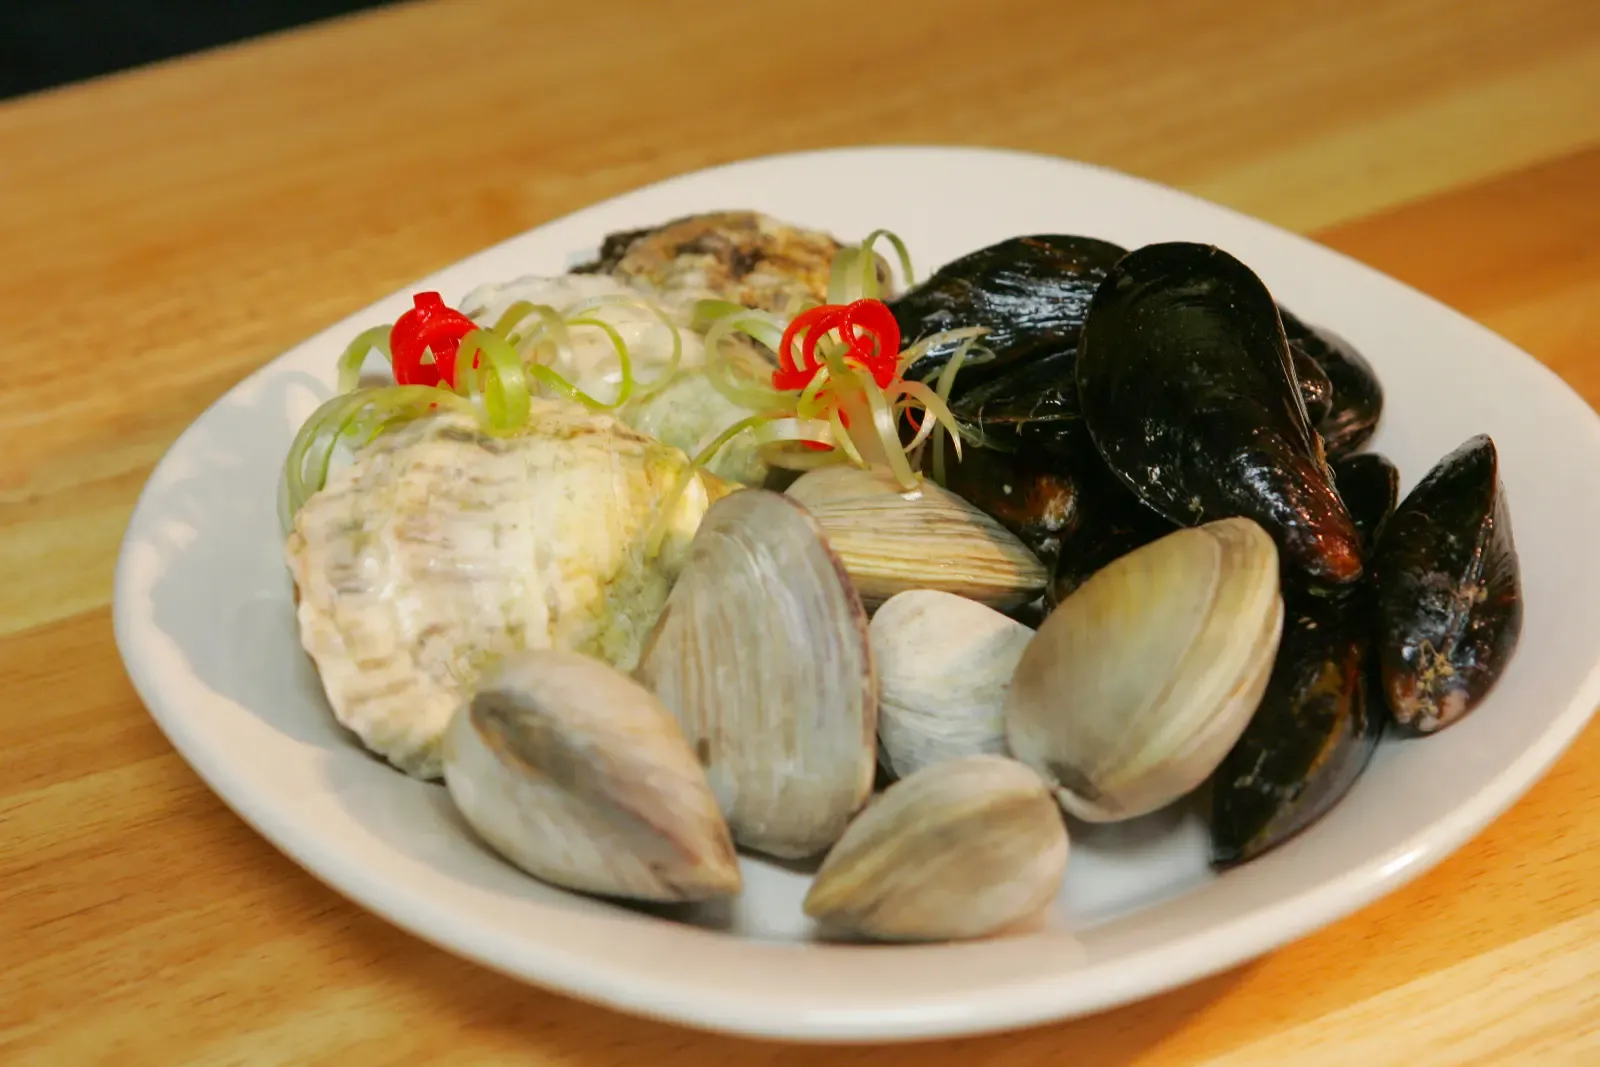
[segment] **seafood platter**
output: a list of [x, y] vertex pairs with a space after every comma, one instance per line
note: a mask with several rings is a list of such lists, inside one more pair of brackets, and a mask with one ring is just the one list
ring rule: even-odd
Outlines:
[[517, 881], [639, 922], [706, 928], [771, 870], [791, 880], [804, 943], [879, 953], [1018, 942], [1058, 928], [1082, 841], [1113, 851], [1119, 830], [1182, 817], [1202, 836], [1207, 877], [1225, 882], [1310, 840], [1353, 797], [1383, 750], [1441, 745], [1482, 717], [1518, 713], [1491, 698], [1523, 652], [1525, 579], [1497, 433], [1476, 424], [1409, 466], [1380, 447], [1391, 413], [1382, 362], [1274, 288], [1246, 251], [1185, 236], [1128, 241], [1091, 228], [1016, 228], [923, 264], [916, 240], [884, 228], [851, 233], [800, 214], [725, 202], [612, 228], [563, 269], [480, 275], [454, 290], [421, 284], [341, 334], [325, 366], [336, 386], [298, 416], [276, 460], [276, 562], [290, 595], [279, 617], [324, 719], [381, 774], [425, 790], [448, 830]]

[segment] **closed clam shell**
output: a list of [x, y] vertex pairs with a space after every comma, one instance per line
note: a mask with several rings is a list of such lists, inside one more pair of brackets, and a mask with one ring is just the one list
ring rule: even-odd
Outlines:
[[819, 854], [834, 842], [870, 795], [876, 760], [877, 686], [863, 607], [816, 521], [794, 499], [765, 490], [747, 489], [721, 499], [708, 510], [689, 548], [688, 559], [645, 646], [636, 675], [678, 717], [739, 844], [784, 859]]
[[894, 595], [911, 589], [934, 589], [963, 596], [1000, 610], [1016, 608], [1039, 597], [1049, 577], [1046, 567], [1014, 534], [982, 510], [924, 477], [915, 491], [904, 492], [887, 472], [840, 464], [809, 471], [787, 488], [787, 494], [804, 505], [816, 519], [870, 612]]
[[1012, 753], [1051, 781], [1066, 811], [1089, 821], [1115, 821], [1153, 812], [1192, 791], [1212, 773], [1244, 731], [1266, 688], [1281, 636], [1284, 607], [1279, 585], [1279, 559], [1273, 539], [1252, 519], [1232, 518], [1174, 531], [1107, 564], [1062, 601], [1041, 626], [1018, 665], [1007, 697], [1007, 740]]
[[451, 719], [441, 747], [446, 788], [467, 822], [501, 855], [537, 878], [564, 888], [616, 897], [665, 902], [706, 900], [739, 892], [741, 879], [731, 838], [703, 772], [676, 721], [652, 694], [621, 672], [598, 660], [562, 650], [533, 650], [510, 656], [486, 671], [472, 700]]
[[1029, 627], [975, 601], [935, 590], [911, 590], [890, 598], [874, 615], [869, 631], [880, 684], [878, 732], [881, 759], [894, 774], [903, 778], [930, 764], [976, 754], [1005, 752], [1004, 707], [1011, 676], [1033, 633]]
[[902, 941], [971, 939], [996, 935], [1034, 919], [1057, 897], [1070, 849], [1065, 825], [1045, 783], [1029, 768], [1009, 758], [984, 754], [932, 765], [890, 786], [852, 824], [822, 864], [804, 901], [805, 913], [834, 931], [881, 940]]

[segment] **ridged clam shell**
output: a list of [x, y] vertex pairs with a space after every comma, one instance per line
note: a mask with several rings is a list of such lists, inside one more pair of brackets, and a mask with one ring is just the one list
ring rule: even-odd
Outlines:
[[600, 661], [569, 652], [546, 650], [520, 653], [486, 671], [474, 699], [452, 719], [442, 750], [446, 786], [464, 817], [495, 850], [527, 872], [551, 884], [585, 892], [652, 901], [696, 901], [738, 893], [742, 883], [733, 844], [703, 772], [674, 718], [651, 693], [627, 676]]
[[925, 477], [917, 491], [905, 493], [887, 472], [841, 464], [809, 471], [786, 490], [816, 517], [870, 612], [896, 594], [912, 589], [932, 589], [959, 595], [1002, 610], [1027, 604], [1041, 594], [1049, 577], [1045, 566], [1020, 540], [989, 515]]
[[1202, 784], [1241, 736], [1264, 693], [1280, 640], [1284, 615], [1277, 550], [1271, 537], [1251, 519], [1230, 518], [1172, 532], [1110, 563], [1071, 593], [1042, 624], [1014, 673], [1007, 703], [1007, 740], [1012, 753], [1051, 781], [1065, 810], [1089, 821], [1111, 821], [1135, 817], [1162, 808]]
[[874, 615], [869, 630], [880, 683], [879, 740], [881, 759], [894, 774], [903, 778], [929, 764], [981, 753], [1003, 754], [1006, 750], [1004, 708], [1012, 673], [1033, 635], [1031, 628], [975, 601], [935, 590], [910, 590], [890, 598]]
[[684, 567], [642, 655], [636, 675], [674, 712], [695, 749], [738, 844], [785, 859], [815, 855], [833, 844], [870, 795], [876, 759], [877, 689], [864, 609], [814, 520], [796, 500], [765, 490], [747, 489], [723, 498], [706, 512]]
[[832, 930], [883, 940], [953, 940], [992, 936], [1036, 918], [1058, 895], [1070, 849], [1064, 822], [1046, 784], [1029, 768], [1004, 756], [978, 755], [930, 766], [890, 786], [853, 823], [825, 859], [803, 903], [807, 914]]

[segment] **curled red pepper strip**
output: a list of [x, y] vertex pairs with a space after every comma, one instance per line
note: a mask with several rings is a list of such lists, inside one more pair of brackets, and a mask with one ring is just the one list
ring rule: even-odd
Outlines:
[[[445, 305], [438, 292], [425, 292], [414, 295], [414, 307], [399, 317], [390, 333], [390, 348], [395, 382], [400, 385], [419, 385], [455, 387], [455, 363], [462, 338], [479, 327], [471, 318]], [[422, 362], [426, 351], [431, 351], [434, 361], [430, 364]]]
[[[896, 376], [899, 353], [900, 331], [891, 311], [881, 301], [862, 299], [847, 305], [825, 305], [810, 309], [793, 319], [785, 330], [779, 346], [779, 368], [773, 373], [773, 386], [780, 390], [804, 390], [821, 367], [815, 348], [828, 333], [837, 330], [847, 347], [846, 357], [869, 371], [880, 388], [888, 388]], [[796, 340], [800, 340], [800, 360], [795, 359], [794, 350]]]

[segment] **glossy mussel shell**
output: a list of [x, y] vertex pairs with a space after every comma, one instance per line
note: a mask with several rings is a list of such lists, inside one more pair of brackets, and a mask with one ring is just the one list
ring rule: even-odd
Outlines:
[[1483, 434], [1470, 439], [1441, 460], [1406, 497], [1384, 530], [1374, 562], [1379, 624], [1377, 641], [1383, 691], [1397, 726], [1411, 733], [1431, 734], [1461, 719], [1480, 702], [1501, 676], [1520, 638], [1523, 616], [1519, 563], [1493, 439]]
[[1347, 342], [1323, 329], [1312, 327], [1281, 306], [1279, 312], [1286, 336], [1292, 345], [1320, 367], [1331, 385], [1331, 396], [1325, 412], [1310, 415], [1328, 455], [1333, 456], [1354, 452], [1367, 442], [1377, 430], [1384, 406], [1384, 392], [1371, 364]]
[[1217, 247], [1191, 243], [1145, 245], [1120, 261], [1094, 296], [1080, 341], [1077, 371], [1079, 401], [1089, 431], [1112, 471], [1148, 505], [1178, 524], [1193, 525], [1229, 516], [1250, 517], [1262, 525], [1279, 545], [1287, 585], [1337, 589], [1355, 583], [1363, 573], [1362, 546], [1354, 522], [1334, 486], [1292, 370], [1292, 357], [1271, 293], [1247, 266]]
[[[995, 359], [987, 364], [966, 364], [958, 371], [953, 396], [1002, 372], [1009, 365], [1051, 353], [1073, 353], [1092, 296], [1125, 249], [1109, 242], [1083, 236], [1045, 234], [1014, 237], [982, 248], [949, 262], [890, 304], [906, 344], [943, 331], [980, 326], [990, 331], [978, 342], [994, 353]], [[935, 345], [907, 369], [905, 376], [926, 382], [946, 366], [958, 343]]]
[[1370, 605], [1363, 596], [1324, 598], [1305, 596], [1288, 605], [1280, 647], [1267, 688], [1247, 728], [1213, 775], [1210, 821], [1212, 863], [1224, 868], [1248, 861], [1271, 850], [1312, 824], [1338, 803], [1365, 769], [1386, 721], [1380, 702], [1369, 698]]
[[1395, 464], [1382, 454], [1366, 452], [1346, 455], [1329, 461], [1336, 488], [1351, 514], [1369, 552], [1376, 544], [1398, 504], [1399, 488], [1399, 472]]

